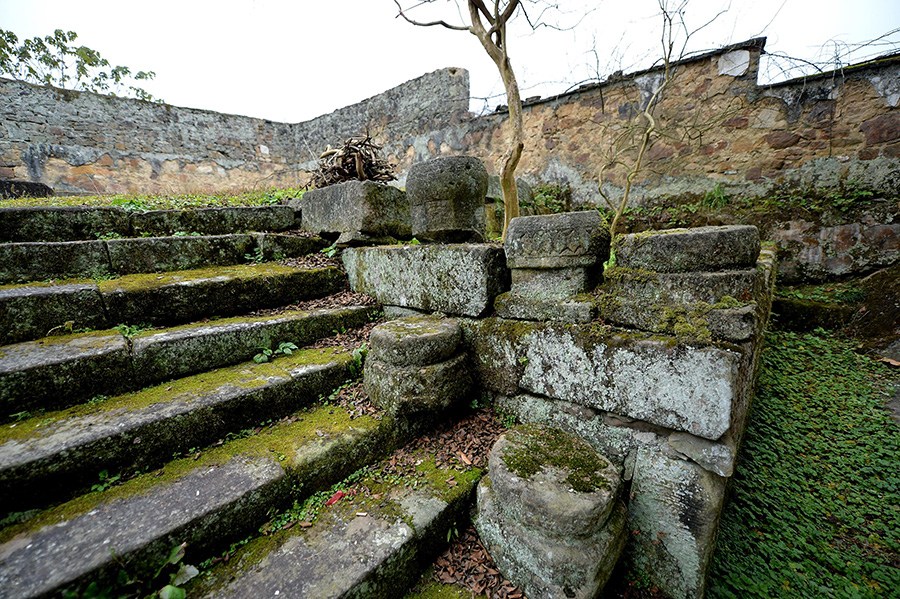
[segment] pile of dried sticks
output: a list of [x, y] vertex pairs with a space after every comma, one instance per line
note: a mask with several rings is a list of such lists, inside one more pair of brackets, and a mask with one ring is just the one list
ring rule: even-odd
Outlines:
[[369, 180], [383, 182], [394, 180], [393, 166], [384, 159], [379, 156], [380, 146], [374, 143], [367, 134], [363, 137], [354, 137], [347, 139], [340, 148], [334, 149], [329, 146], [320, 156], [318, 169], [314, 172], [308, 187], [319, 188], [350, 180]]

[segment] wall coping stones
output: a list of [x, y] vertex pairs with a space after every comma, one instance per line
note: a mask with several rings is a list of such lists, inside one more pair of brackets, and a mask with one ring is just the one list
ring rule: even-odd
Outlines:
[[666, 273], [693, 271], [710, 271], [754, 266], [760, 252], [759, 230], [754, 226], [746, 225], [729, 225], [645, 232], [620, 236], [615, 242], [616, 266]]
[[352, 290], [374, 296], [381, 304], [425, 311], [438, 311], [450, 314], [478, 317], [490, 310], [495, 297], [509, 287], [509, 277], [502, 246], [490, 244], [433, 244], [406, 246], [385, 246], [366, 248], [351, 248], [343, 252], [343, 261]]

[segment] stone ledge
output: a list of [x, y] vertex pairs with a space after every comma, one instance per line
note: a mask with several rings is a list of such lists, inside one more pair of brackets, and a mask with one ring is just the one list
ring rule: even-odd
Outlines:
[[614, 247], [617, 266], [659, 272], [711, 271], [754, 266], [760, 251], [759, 232], [755, 226], [741, 225], [728, 226], [650, 231], [618, 237]]
[[478, 317], [490, 310], [495, 296], [509, 288], [509, 276], [502, 247], [488, 244], [436, 244], [411, 246], [388, 246], [368, 248], [350, 248], [343, 253], [343, 261], [353, 290], [371, 295], [383, 304], [424, 311], [438, 311], [450, 314]]
[[482, 385], [490, 390], [510, 396], [523, 391], [570, 402], [715, 440], [722, 436], [743, 411], [744, 400], [751, 383], [747, 370], [748, 346], [680, 341], [676, 338], [624, 331], [590, 324], [553, 324], [488, 318], [480, 321], [462, 320], [465, 340], [471, 346]]

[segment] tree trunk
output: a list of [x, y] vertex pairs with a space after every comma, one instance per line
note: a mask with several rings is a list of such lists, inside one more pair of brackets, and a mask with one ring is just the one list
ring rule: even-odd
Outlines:
[[524, 148], [524, 131], [521, 99], [518, 84], [508, 58], [498, 65], [506, 89], [509, 111], [509, 126], [513, 128], [509, 136], [509, 142], [501, 164], [500, 175], [500, 183], [504, 205], [504, 224], [501, 238], [505, 241], [509, 224], [512, 218], [519, 216], [519, 201], [515, 176], [515, 172]]

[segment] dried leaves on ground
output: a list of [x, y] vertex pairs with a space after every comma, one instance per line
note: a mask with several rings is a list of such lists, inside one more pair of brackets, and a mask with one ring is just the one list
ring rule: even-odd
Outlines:
[[414, 474], [417, 465], [424, 456], [433, 458], [437, 467], [465, 470], [471, 467], [485, 468], [490, 449], [505, 429], [490, 410], [484, 409], [475, 412], [454, 423], [431, 433], [421, 436], [393, 454], [384, 468], [384, 472], [391, 474], [404, 475]]
[[363, 343], [367, 343], [372, 330], [380, 321], [374, 321], [368, 323], [361, 327], [340, 332], [336, 332], [334, 335], [320, 339], [314, 343], [307, 346], [309, 348], [340, 347], [350, 350], [360, 347]]
[[374, 143], [370, 137], [366, 136], [348, 138], [341, 147], [334, 149], [329, 146], [319, 157], [319, 165], [317, 169], [312, 175], [309, 185], [315, 188], [319, 188], [334, 184], [352, 180], [368, 180], [386, 182], [396, 179], [393, 170], [393, 166], [386, 160], [379, 156], [380, 146]]
[[491, 557], [481, 543], [473, 526], [468, 526], [434, 562], [433, 577], [439, 583], [459, 585], [477, 595], [484, 595], [491, 599], [521, 599], [525, 597], [523, 592], [500, 573]]
[[296, 257], [280, 260], [279, 264], [296, 268], [318, 268], [335, 267], [343, 270], [343, 266], [340, 260], [335, 257], [330, 257], [323, 253], [319, 252]]
[[325, 297], [306, 300], [292, 304], [276, 308], [270, 309], [258, 310], [251, 313], [254, 316], [269, 316], [296, 310], [309, 311], [323, 309], [334, 309], [355, 306], [372, 306], [377, 305], [377, 301], [370, 296], [346, 290]]

